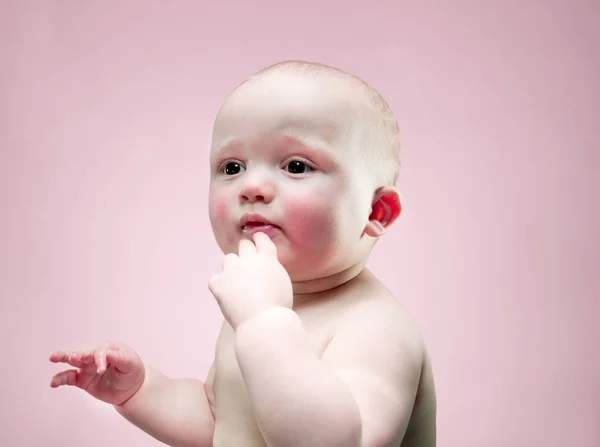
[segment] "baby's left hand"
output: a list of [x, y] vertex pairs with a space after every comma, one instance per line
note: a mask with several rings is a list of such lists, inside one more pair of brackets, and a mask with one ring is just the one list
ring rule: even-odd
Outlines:
[[240, 240], [238, 254], [230, 253], [224, 256], [222, 263], [223, 270], [221, 274], [213, 275], [209, 281], [209, 289], [215, 297], [225, 318], [235, 331], [246, 320], [263, 311], [273, 307], [283, 307], [292, 308], [293, 298], [292, 284], [286, 269], [278, 262], [276, 247], [269, 237], [261, 231], [253, 236], [254, 243], [248, 240]]

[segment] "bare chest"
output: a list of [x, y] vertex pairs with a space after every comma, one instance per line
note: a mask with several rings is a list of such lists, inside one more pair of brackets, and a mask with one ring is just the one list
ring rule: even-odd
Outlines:
[[[212, 404], [215, 415], [215, 429], [213, 443], [214, 447], [235, 445], [242, 447], [266, 446], [254, 418], [251, 404], [235, 354], [234, 347], [234, 333], [232, 328], [226, 325], [223, 329], [218, 340], [215, 355], [215, 373], [213, 385], [214, 400]], [[331, 327], [324, 315], [320, 315], [315, 312], [298, 313], [309, 336], [310, 343], [316, 356], [321, 357], [331, 337]]]

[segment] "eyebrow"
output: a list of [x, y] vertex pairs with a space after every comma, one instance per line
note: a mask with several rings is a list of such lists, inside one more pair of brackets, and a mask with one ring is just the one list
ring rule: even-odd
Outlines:
[[283, 145], [287, 146], [288, 145], [296, 146], [300, 147], [303, 151], [309, 152], [319, 157], [326, 157], [331, 158], [331, 151], [326, 148], [328, 147], [324, 142], [310, 141], [310, 139], [296, 137], [287, 133], [283, 133]]
[[[330, 160], [334, 161], [330, 150], [327, 150], [328, 145], [323, 142], [317, 143], [317, 140], [313, 143], [305, 138], [293, 136], [291, 133], [283, 131], [281, 137], [280, 137], [282, 141], [274, 146], [278, 148], [282, 146], [289, 146], [298, 147], [302, 150], [313, 155], [321, 159], [325, 157]], [[220, 157], [218, 155], [225, 151], [235, 149], [239, 146], [243, 145], [242, 141], [233, 137], [228, 137], [218, 146], [211, 150], [210, 159], [213, 162]]]
[[209, 156], [211, 163], [217, 158], [220, 153], [231, 148], [233, 146], [241, 144], [241, 141], [236, 139], [233, 137], [228, 137], [218, 146], [211, 149]]

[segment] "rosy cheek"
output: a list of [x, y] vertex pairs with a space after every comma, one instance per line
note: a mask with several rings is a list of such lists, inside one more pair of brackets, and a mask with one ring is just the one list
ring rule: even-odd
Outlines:
[[217, 222], [225, 222], [229, 219], [230, 213], [230, 208], [227, 204], [232, 202], [228, 198], [227, 194], [222, 192], [218, 192], [211, 195], [209, 208], [211, 220], [216, 223]]
[[335, 228], [334, 205], [329, 203], [324, 197], [316, 197], [298, 196], [286, 202], [285, 209], [285, 217], [286, 225], [292, 231], [290, 235], [295, 241], [303, 246], [318, 249], [327, 249], [323, 244], [328, 245], [328, 239], [332, 238], [332, 232]]

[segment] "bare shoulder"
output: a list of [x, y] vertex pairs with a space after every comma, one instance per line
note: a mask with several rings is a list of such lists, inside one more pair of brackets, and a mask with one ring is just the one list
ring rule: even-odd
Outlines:
[[419, 391], [422, 373], [427, 357], [426, 349], [421, 334], [414, 321], [398, 301], [377, 279], [370, 275], [348, 291], [343, 311], [336, 325], [331, 341], [323, 355], [323, 360], [334, 368], [341, 380], [347, 383], [357, 402], [363, 423], [363, 445], [400, 445], [409, 428]]
[[376, 285], [368, 288], [369, 292], [365, 297], [355, 300], [338, 323], [334, 336], [341, 340], [345, 339], [350, 343], [363, 348], [354, 351], [356, 355], [365, 357], [355, 360], [363, 361], [365, 366], [372, 368], [373, 372], [396, 383], [409, 381], [411, 386], [416, 385], [420, 376], [422, 367], [427, 358], [427, 350], [419, 328], [411, 316], [394, 296], [383, 286]]
[[386, 287], [370, 273], [367, 279], [360, 282], [355, 288], [348, 291], [349, 298], [345, 305], [346, 310], [339, 322], [338, 329], [341, 335], [345, 331], [357, 333], [354, 329], [363, 329], [359, 333], [363, 336], [371, 337], [371, 341], [379, 340], [385, 342], [381, 348], [392, 351], [402, 347], [403, 351], [411, 354], [422, 360], [425, 353], [425, 346], [419, 329], [414, 320], [387, 287]]

